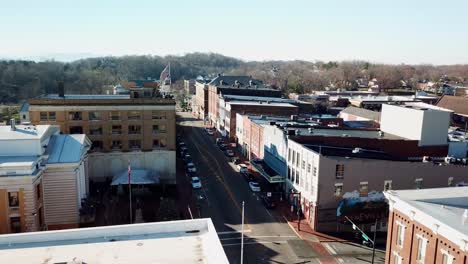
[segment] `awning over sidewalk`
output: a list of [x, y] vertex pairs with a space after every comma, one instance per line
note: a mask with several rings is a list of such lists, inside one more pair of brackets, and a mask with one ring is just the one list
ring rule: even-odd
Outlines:
[[[131, 171], [131, 184], [137, 185], [158, 184], [160, 183], [160, 179], [159, 175], [147, 170], [141, 170], [137, 169]], [[119, 175], [114, 176], [111, 184], [112, 186], [119, 185], [124, 185], [128, 184], [128, 171], [126, 170], [118, 174]]]
[[285, 181], [285, 179], [265, 163], [264, 160], [258, 159], [254, 159], [249, 163], [270, 183], [280, 183]]

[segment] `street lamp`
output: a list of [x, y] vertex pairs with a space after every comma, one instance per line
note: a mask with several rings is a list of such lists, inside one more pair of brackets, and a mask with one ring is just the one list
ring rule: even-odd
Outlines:
[[373, 264], [374, 263], [375, 255], [375, 247], [377, 228], [377, 219], [375, 220], [375, 224], [373, 240], [371, 240], [367, 234], [362, 231], [359, 227], [346, 216], [345, 215], [346, 220], [350, 222], [352, 225], [353, 230], [356, 230], [360, 232], [361, 233], [361, 237], [366, 241], [371, 242], [373, 247], [372, 250], [372, 259], [371, 263]]

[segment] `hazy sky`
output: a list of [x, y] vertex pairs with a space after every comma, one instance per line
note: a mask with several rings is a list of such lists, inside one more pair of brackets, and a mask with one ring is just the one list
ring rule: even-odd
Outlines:
[[59, 59], [95, 55], [154, 54], [158, 55], [181, 54], [197, 51], [204, 52], [215, 52], [248, 60], [292, 59], [313, 60], [350, 60], [357, 59], [390, 63], [426, 63], [441, 64], [468, 63], [468, 0], [320, 0], [289, 1], [263, 0], [191, 0], [150, 0], [146, 1], [74, 0], [47, 1], [29, 0], [0, 0], [0, 57], [21, 58], [55, 57]]

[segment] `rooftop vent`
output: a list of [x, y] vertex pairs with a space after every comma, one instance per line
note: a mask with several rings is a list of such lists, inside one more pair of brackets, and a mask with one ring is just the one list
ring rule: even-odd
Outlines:
[[14, 118], [13, 118], [11, 119], [10, 120], [10, 125], [11, 131], [16, 131], [16, 122]]
[[353, 149], [352, 152], [353, 153], [355, 154], [360, 153], [364, 150], [361, 148], [356, 147], [356, 148]]
[[379, 131], [379, 136], [382, 137], [383, 137], [385, 133], [383, 131]]
[[312, 134], [313, 134], [313, 128], [309, 127], [308, 130], [309, 133]]

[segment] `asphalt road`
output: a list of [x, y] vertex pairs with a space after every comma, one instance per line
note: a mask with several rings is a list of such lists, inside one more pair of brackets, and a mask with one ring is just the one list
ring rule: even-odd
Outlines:
[[[193, 191], [193, 200], [196, 208], [190, 208], [194, 217], [207, 217], [212, 219], [230, 263], [240, 263], [240, 250], [242, 201], [245, 203], [244, 248], [244, 263], [319, 263], [312, 259], [306, 259], [297, 257], [302, 255], [300, 247], [291, 247], [291, 241], [297, 241], [302, 242], [296, 234], [288, 225], [279, 213], [274, 210], [267, 210], [263, 205], [258, 195], [250, 191], [247, 183], [236, 170], [234, 164], [228, 161], [224, 154], [215, 145], [213, 136], [206, 135], [203, 131], [203, 122], [186, 113], [179, 113], [180, 125], [183, 140], [186, 144], [193, 159], [203, 186], [201, 190]], [[301, 250], [311, 250], [305, 248]]]

